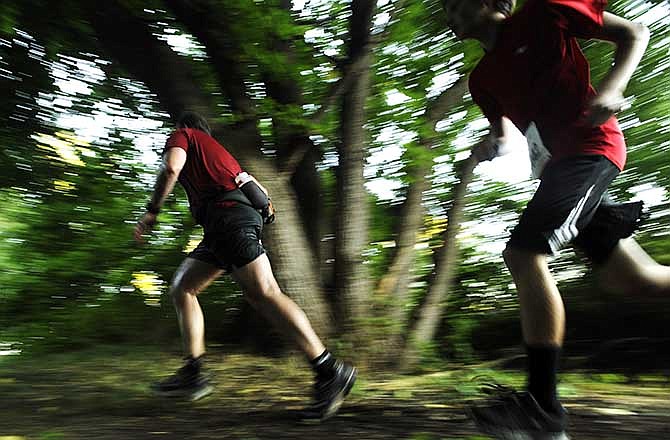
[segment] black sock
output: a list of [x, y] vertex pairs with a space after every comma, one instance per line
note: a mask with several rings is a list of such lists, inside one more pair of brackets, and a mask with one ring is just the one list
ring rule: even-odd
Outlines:
[[557, 377], [558, 363], [560, 355], [560, 347], [552, 346], [526, 346], [528, 357], [528, 390], [544, 410], [551, 413], [561, 413], [561, 408], [557, 394]]
[[314, 359], [310, 361], [312, 368], [316, 373], [319, 378], [323, 378], [328, 379], [334, 375], [334, 369], [335, 359], [333, 355], [326, 349], [325, 351]]

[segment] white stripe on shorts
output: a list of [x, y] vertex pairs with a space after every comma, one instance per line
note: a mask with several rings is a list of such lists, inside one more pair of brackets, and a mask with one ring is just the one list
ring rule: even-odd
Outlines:
[[595, 185], [592, 185], [588, 190], [585, 196], [578, 201], [577, 205], [572, 210], [563, 224], [558, 229], [554, 230], [548, 240], [551, 251], [555, 253], [560, 250], [577, 236], [579, 232], [576, 226], [582, 211]]

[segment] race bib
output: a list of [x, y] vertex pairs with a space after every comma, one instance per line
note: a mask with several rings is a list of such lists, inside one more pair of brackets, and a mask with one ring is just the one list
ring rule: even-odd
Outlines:
[[548, 149], [545, 146], [535, 123], [531, 122], [528, 127], [524, 135], [525, 135], [528, 144], [528, 148], [531, 166], [532, 176], [534, 178], [539, 178], [541, 175], [544, 168], [551, 158], [552, 156]]

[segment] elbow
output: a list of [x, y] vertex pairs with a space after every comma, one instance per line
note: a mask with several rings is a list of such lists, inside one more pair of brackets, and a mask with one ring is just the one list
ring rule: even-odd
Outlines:
[[167, 177], [171, 179], [177, 179], [181, 170], [182, 169], [173, 166], [167, 165], [165, 165], [162, 170], [163, 172], [166, 176]]
[[642, 45], [646, 47], [650, 39], [650, 32], [649, 28], [645, 25], [640, 23], [632, 23], [632, 25], [628, 28], [625, 36], [626, 40], [627, 40], [636, 44]]
[[612, 38], [605, 38], [613, 43], [618, 47], [628, 48], [639, 47], [646, 47], [650, 39], [650, 31], [648, 27], [640, 23], [630, 22], [626, 25], [620, 27], [612, 32], [610, 36]]
[[632, 32], [636, 41], [642, 42], [646, 46], [650, 39], [650, 31], [647, 26], [640, 23], [635, 23]]

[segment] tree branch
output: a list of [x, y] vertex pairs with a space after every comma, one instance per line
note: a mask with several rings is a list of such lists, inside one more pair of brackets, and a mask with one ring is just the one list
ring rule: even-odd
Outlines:
[[[329, 87], [322, 105], [316, 113], [309, 118], [309, 123], [313, 125], [317, 125], [322, 122], [325, 115], [351, 86], [357, 76], [360, 72], [361, 68], [367, 67], [368, 61], [367, 56], [375, 47], [383, 42], [389, 35], [395, 17], [405, 4], [407, 0], [399, 0], [393, 9], [393, 12], [385, 29], [378, 34], [368, 38], [366, 43], [361, 46], [361, 50], [355, 54], [350, 55], [347, 61], [341, 65], [342, 74], [339, 80], [332, 83]], [[301, 148], [295, 150], [287, 160], [284, 165], [283, 170], [286, 173], [291, 174], [302, 160], [305, 155], [309, 150], [309, 146], [306, 145]]]
[[431, 127], [434, 130], [437, 123], [443, 118], [447, 111], [448, 111], [461, 101], [468, 89], [468, 79], [467, 75], [462, 75], [453, 85], [442, 92], [439, 96], [428, 103], [426, 110], [426, 116]]
[[119, 61], [127, 71], [143, 82], [155, 93], [166, 110], [174, 117], [186, 109], [191, 109], [211, 117], [210, 108], [211, 102], [197, 85], [189, 61], [177, 55], [164, 43], [154, 37], [144, 23], [116, 1], [87, 3], [87, 15], [99, 38], [112, 57]]
[[212, 62], [222, 88], [230, 99], [233, 112], [245, 119], [255, 119], [257, 112], [246, 87], [240, 61], [241, 57], [241, 50], [238, 42], [233, 39], [235, 33], [231, 31], [229, 21], [230, 17], [225, 12], [225, 8], [213, 8], [209, 1], [165, 0], [167, 4], [177, 17], [204, 46], [206, 51]]

